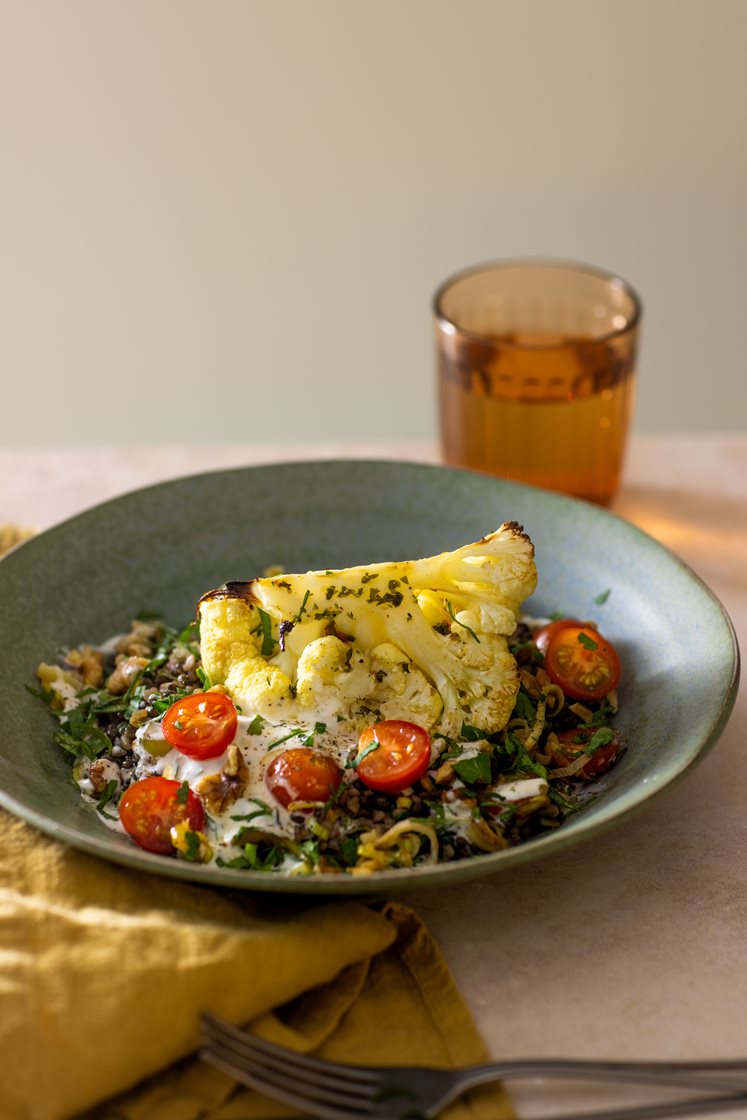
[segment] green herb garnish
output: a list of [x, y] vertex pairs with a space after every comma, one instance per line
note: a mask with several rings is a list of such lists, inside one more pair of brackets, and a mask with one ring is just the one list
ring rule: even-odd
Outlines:
[[340, 846], [340, 852], [343, 864], [346, 866], [351, 867], [356, 864], [358, 855], [358, 838], [349, 836], [344, 839]]
[[212, 682], [201, 666], [196, 666], [195, 672], [204, 690], [207, 691], [212, 687]]
[[311, 593], [310, 594], [310, 589], [307, 588], [304, 595], [301, 606], [294, 620], [293, 620], [295, 624], [300, 620], [306, 609], [306, 605]]
[[381, 746], [380, 742], [375, 736], [358, 755], [348, 760], [346, 764], [346, 768], [352, 768], [357, 769], [365, 758]]
[[201, 845], [200, 838], [194, 831], [185, 831], [184, 838], [186, 845], [186, 850], [180, 851], [184, 858], [190, 862], [196, 862], [199, 856]]
[[290, 732], [269, 744], [267, 748], [268, 751], [292, 738], [304, 735], [304, 729], [300, 728], [296, 728], [291, 731]]
[[486, 731], [470, 724], [463, 722], [460, 733], [460, 737], [463, 741], [472, 742], [489, 738], [489, 733]]
[[536, 708], [529, 697], [522, 688], [517, 694], [515, 703], [513, 713], [517, 718], [526, 720], [526, 722], [530, 724], [534, 722], [536, 715]]
[[601, 747], [611, 742], [614, 738], [614, 731], [608, 727], [602, 727], [595, 731], [593, 735], [583, 749], [583, 753], [590, 755], [594, 754]]
[[453, 622], [465, 629], [479, 645], [480, 644], [480, 640], [472, 628], [468, 625], [459, 621], [456, 617], [451, 602], [447, 600], [446, 603], [447, 610]]
[[261, 652], [262, 656], [266, 657], [271, 656], [277, 643], [272, 634], [272, 621], [269, 614], [260, 607], [257, 608], [260, 619], [260, 625], [252, 632], [255, 633], [261, 632], [262, 636]]
[[318, 734], [322, 734], [326, 732], [327, 728], [325, 723], [317, 722], [314, 726], [313, 730], [301, 738], [301, 744], [309, 746], [313, 746], [315, 737]]
[[105, 806], [110, 802], [117, 792], [118, 784], [116, 779], [110, 779], [105, 785], [100, 795], [97, 805], [97, 811], [108, 819], [113, 820], [118, 819], [117, 816], [105, 812]]
[[508, 763], [508, 767], [504, 775], [507, 779], [510, 776], [522, 777], [528, 773], [533, 774], [547, 780], [548, 775], [546, 767], [535, 761], [527, 751], [523, 744], [512, 731], [507, 731], [505, 735], [504, 743], [498, 747], [498, 752], [501, 757], [505, 757]]
[[259, 798], [251, 797], [246, 799], [259, 807], [256, 810], [247, 814], [231, 815], [230, 820], [243, 821], [247, 822], [259, 817], [272, 815], [272, 810], [268, 804]]
[[460, 779], [467, 785], [473, 785], [479, 783], [489, 783], [491, 779], [491, 758], [488, 752], [480, 751], [477, 755], [453, 762], [452, 767]]

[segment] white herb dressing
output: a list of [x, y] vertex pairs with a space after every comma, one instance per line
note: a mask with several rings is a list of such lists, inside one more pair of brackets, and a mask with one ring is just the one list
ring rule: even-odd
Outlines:
[[[297, 746], [310, 746], [335, 760], [347, 776], [353, 772], [349, 764], [357, 749], [359, 725], [349, 720], [334, 721], [331, 726], [321, 720], [310, 721], [303, 726], [287, 722], [272, 723], [252, 713], [241, 713], [234, 741], [248, 768], [248, 777], [241, 795], [219, 815], [209, 810], [209, 837], [214, 857], [227, 861], [242, 853], [237, 839], [245, 828], [254, 828], [271, 835], [293, 839], [295, 829], [290, 812], [275, 801], [265, 782], [265, 775], [270, 762], [285, 750]], [[197, 794], [202, 779], [219, 773], [227, 762], [228, 749], [218, 757], [202, 760], [190, 758], [174, 748], [167, 749], [160, 716], [138, 727], [134, 749], [138, 760], [134, 774], [135, 780], [157, 775], [187, 783]], [[472, 817], [470, 807], [461, 799], [466, 787], [458, 778], [443, 801], [443, 821], [453, 834], [466, 837]], [[495, 786], [494, 793], [507, 802], [513, 802], [547, 793], [547, 783], [540, 779], [526, 779]], [[303, 864], [289, 853], [275, 871], [288, 874]], [[459, 760], [467, 760], [480, 754], [480, 747], [473, 742], [464, 742]], [[437, 741], [433, 747], [433, 764], [443, 745]]]
[[[271, 723], [251, 713], [240, 715], [233, 743], [238, 747], [248, 768], [248, 778], [241, 796], [222, 813], [209, 812], [211, 842], [215, 847], [214, 856], [226, 860], [242, 851], [233, 844], [244, 827], [253, 827], [277, 836], [294, 837], [294, 828], [290, 812], [274, 800], [265, 783], [265, 774], [272, 759], [287, 749], [297, 746], [310, 746], [331, 757], [343, 768], [351, 753], [356, 749], [359, 733], [349, 721], [336, 722], [330, 728], [319, 719], [304, 726], [287, 722]], [[188, 784], [196, 793], [203, 778], [220, 773], [227, 760], [228, 750], [219, 756], [204, 760], [190, 758], [174, 748], [164, 751], [165, 740], [160, 716], [142, 725], [137, 731], [134, 749], [138, 760], [134, 775], [137, 780], [156, 774]], [[277, 870], [288, 870], [283, 863]], [[301, 861], [292, 860], [293, 866]]]
[[[344, 781], [353, 778], [351, 760], [355, 757], [361, 725], [359, 704], [348, 712], [337, 701], [333, 706], [321, 704], [302, 723], [272, 722], [253, 712], [241, 712], [233, 743], [239, 750], [248, 770], [241, 794], [219, 814], [207, 808], [206, 829], [212, 854], [210, 861], [228, 861], [242, 854], [247, 828], [292, 841], [296, 832], [290, 811], [275, 801], [264, 780], [270, 762], [285, 750], [300, 746], [311, 747], [334, 759], [344, 772]], [[228, 761], [229, 747], [218, 757], [201, 760], [189, 757], [169, 745], [163, 733], [162, 714], [145, 722], [137, 730], [133, 747], [136, 758], [133, 781], [157, 775], [188, 784], [199, 797], [202, 780], [220, 773]], [[451, 835], [468, 838], [472, 815], [471, 805], [463, 798], [470, 792], [458, 777], [442, 797], [440, 817]], [[508, 804], [547, 794], [549, 783], [538, 777], [502, 783], [491, 788], [492, 796]], [[288, 850], [275, 868], [276, 873], [291, 874], [304, 870], [304, 861]], [[77, 694], [60, 673], [54, 686], [64, 699], [66, 709], [79, 703]], [[460, 742], [459, 762], [475, 758], [485, 746], [475, 741]], [[97, 806], [95, 791], [86, 773], [77, 783], [84, 801]], [[122, 823], [106, 810], [98, 814], [109, 829], [124, 833]], [[432, 747], [431, 764], [434, 768], [445, 743], [436, 735]], [[99, 648], [112, 653], [120, 639], [118, 634]]]
[[532, 798], [546, 795], [549, 789], [548, 781], [538, 777], [537, 778], [521, 779], [506, 783], [497, 784], [491, 787], [492, 792], [505, 802], [513, 803]]
[[465, 788], [462, 782], [456, 782], [442, 802], [443, 821], [445, 825], [453, 835], [467, 837], [469, 825], [472, 819], [471, 807], [464, 802], [459, 795]]

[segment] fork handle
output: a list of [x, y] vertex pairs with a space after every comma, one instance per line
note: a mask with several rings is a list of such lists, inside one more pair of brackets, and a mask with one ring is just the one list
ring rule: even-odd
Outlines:
[[736, 1109], [747, 1109], [747, 1091], [735, 1094], [696, 1098], [686, 1101], [675, 1101], [654, 1105], [635, 1106], [631, 1108], [570, 1114], [565, 1112], [560, 1116], [543, 1118], [543, 1120], [664, 1120], [671, 1117], [702, 1116], [714, 1112], [718, 1113]]
[[703, 1062], [642, 1062], [626, 1061], [542, 1060], [530, 1059], [504, 1062], [498, 1061], [461, 1069], [459, 1079], [462, 1091], [498, 1079], [505, 1080], [546, 1078], [551, 1079], [644, 1084], [687, 1089], [747, 1093], [747, 1061]]

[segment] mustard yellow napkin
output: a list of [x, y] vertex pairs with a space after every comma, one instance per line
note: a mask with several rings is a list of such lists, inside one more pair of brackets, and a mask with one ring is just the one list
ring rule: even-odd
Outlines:
[[12, 523], [4, 522], [0, 524], [0, 556], [14, 547], [33, 536], [38, 531], [33, 528]]
[[[200, 1010], [207, 1009], [289, 1046], [341, 1060], [388, 1064], [460, 1065], [484, 1059], [484, 1048], [438, 949], [414, 913], [399, 905], [373, 907], [354, 901], [310, 902], [202, 888], [114, 866], [59, 844], [0, 811], [0, 1116], [5, 1120], [64, 1120], [81, 1114], [105, 1120], [247, 1120], [288, 1115], [288, 1110], [260, 1098], [194, 1058]], [[496, 1120], [512, 1116], [507, 1097], [496, 1087], [449, 1107], [450, 1118]]]

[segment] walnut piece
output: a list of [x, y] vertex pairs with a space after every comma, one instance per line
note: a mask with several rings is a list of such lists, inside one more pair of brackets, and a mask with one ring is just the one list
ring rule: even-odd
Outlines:
[[215, 815], [223, 813], [242, 796], [249, 778], [249, 768], [237, 744], [231, 744], [228, 749], [226, 762], [220, 771], [216, 774], [206, 776], [196, 787], [196, 791], [205, 803], [208, 810]]
[[65, 657], [65, 662], [81, 676], [85, 685], [97, 688], [101, 685], [103, 678], [103, 653], [89, 645], [83, 645], [76, 649], [70, 650]]
[[160, 640], [163, 634], [163, 627], [160, 623], [156, 623], [140, 620], [134, 620], [130, 632], [119, 639], [115, 647], [115, 652], [129, 656], [150, 656], [153, 644]]
[[100, 795], [109, 781], [116, 781], [116, 792], [120, 791], [122, 784], [121, 773], [119, 768], [114, 761], [108, 758], [99, 758], [92, 762], [88, 774], [88, 778], [96, 795]]
[[126, 692], [136, 675], [149, 664], [147, 657], [130, 656], [118, 663], [106, 682], [106, 687], [112, 694], [120, 694]]

